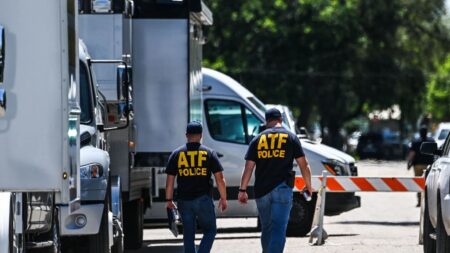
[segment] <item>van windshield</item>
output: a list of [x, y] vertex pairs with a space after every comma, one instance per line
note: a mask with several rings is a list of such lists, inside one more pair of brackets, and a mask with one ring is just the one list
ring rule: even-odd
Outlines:
[[446, 139], [448, 134], [449, 134], [450, 130], [450, 129], [442, 129], [440, 132], [439, 137], [438, 135], [438, 140], [442, 140]]
[[254, 97], [247, 97], [247, 98], [251, 103], [252, 105], [264, 113], [265, 113], [266, 109], [265, 105], [257, 98], [253, 96]]
[[92, 122], [93, 117], [93, 113], [91, 99], [92, 98], [90, 85], [89, 78], [89, 74], [86, 65], [80, 61], [80, 103], [81, 111], [80, 122], [83, 124], [88, 124]]

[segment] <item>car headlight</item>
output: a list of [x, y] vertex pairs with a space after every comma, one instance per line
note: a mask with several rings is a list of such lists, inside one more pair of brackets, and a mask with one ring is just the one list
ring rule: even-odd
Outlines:
[[345, 164], [339, 161], [331, 159], [327, 159], [323, 161], [322, 162], [322, 163], [327, 171], [333, 175], [338, 176], [344, 176], [348, 175], [348, 173], [345, 168]]
[[80, 178], [82, 179], [86, 179], [99, 178], [103, 176], [103, 172], [104, 172], [102, 165], [98, 164], [91, 164], [87, 165], [80, 167]]

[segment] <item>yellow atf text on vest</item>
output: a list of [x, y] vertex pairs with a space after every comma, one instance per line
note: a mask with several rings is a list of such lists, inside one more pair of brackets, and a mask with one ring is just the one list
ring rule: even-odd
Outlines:
[[268, 134], [264, 134], [260, 136], [257, 148], [257, 154], [259, 159], [280, 158], [285, 158], [286, 153], [285, 146], [287, 142], [288, 134], [282, 133], [270, 133]]
[[178, 157], [178, 175], [187, 177], [188, 176], [207, 176], [207, 168], [203, 167], [206, 161], [207, 157], [207, 151], [201, 150], [199, 151], [183, 151], [179, 152]]

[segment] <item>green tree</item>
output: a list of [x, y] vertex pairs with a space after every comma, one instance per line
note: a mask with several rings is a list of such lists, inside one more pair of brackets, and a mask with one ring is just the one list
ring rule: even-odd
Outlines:
[[394, 104], [399, 104], [405, 120], [413, 121], [422, 110], [420, 106], [424, 98], [427, 73], [434, 71], [435, 63], [440, 61], [448, 43], [447, 29], [442, 25], [443, 7], [443, 0], [382, 0], [378, 1], [356, 0], [269, 0], [217, 1], [211, 0], [207, 2], [213, 11], [215, 22], [209, 33], [210, 44], [205, 47], [205, 65], [226, 73], [238, 80], [266, 102], [287, 104], [300, 112], [299, 123], [305, 125], [318, 118], [322, 127], [328, 128], [330, 134], [327, 142], [338, 147], [340, 143], [339, 131], [344, 123], [371, 110], [388, 108]]
[[444, 63], [439, 67], [437, 72], [431, 77], [428, 85], [427, 100], [427, 108], [429, 112], [431, 112], [435, 120], [440, 121], [450, 121], [450, 54], [446, 59]]

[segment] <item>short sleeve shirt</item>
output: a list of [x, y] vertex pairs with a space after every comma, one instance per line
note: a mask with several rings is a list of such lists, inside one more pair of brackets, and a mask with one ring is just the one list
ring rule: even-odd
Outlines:
[[198, 143], [188, 143], [180, 147], [173, 151], [169, 158], [168, 164], [166, 168], [166, 173], [177, 177], [177, 198], [181, 200], [191, 200], [204, 195], [210, 195], [212, 192], [213, 183], [211, 178], [212, 174], [223, 171], [223, 168], [219, 161], [217, 154], [212, 150]]
[[293, 168], [294, 159], [304, 156], [304, 153], [298, 137], [293, 133], [282, 127], [274, 127], [266, 130], [253, 139], [249, 146], [245, 159], [253, 161], [256, 163], [254, 192], [255, 190], [255, 198], [259, 198], [265, 195], [271, 191], [277, 186], [286, 180]]

